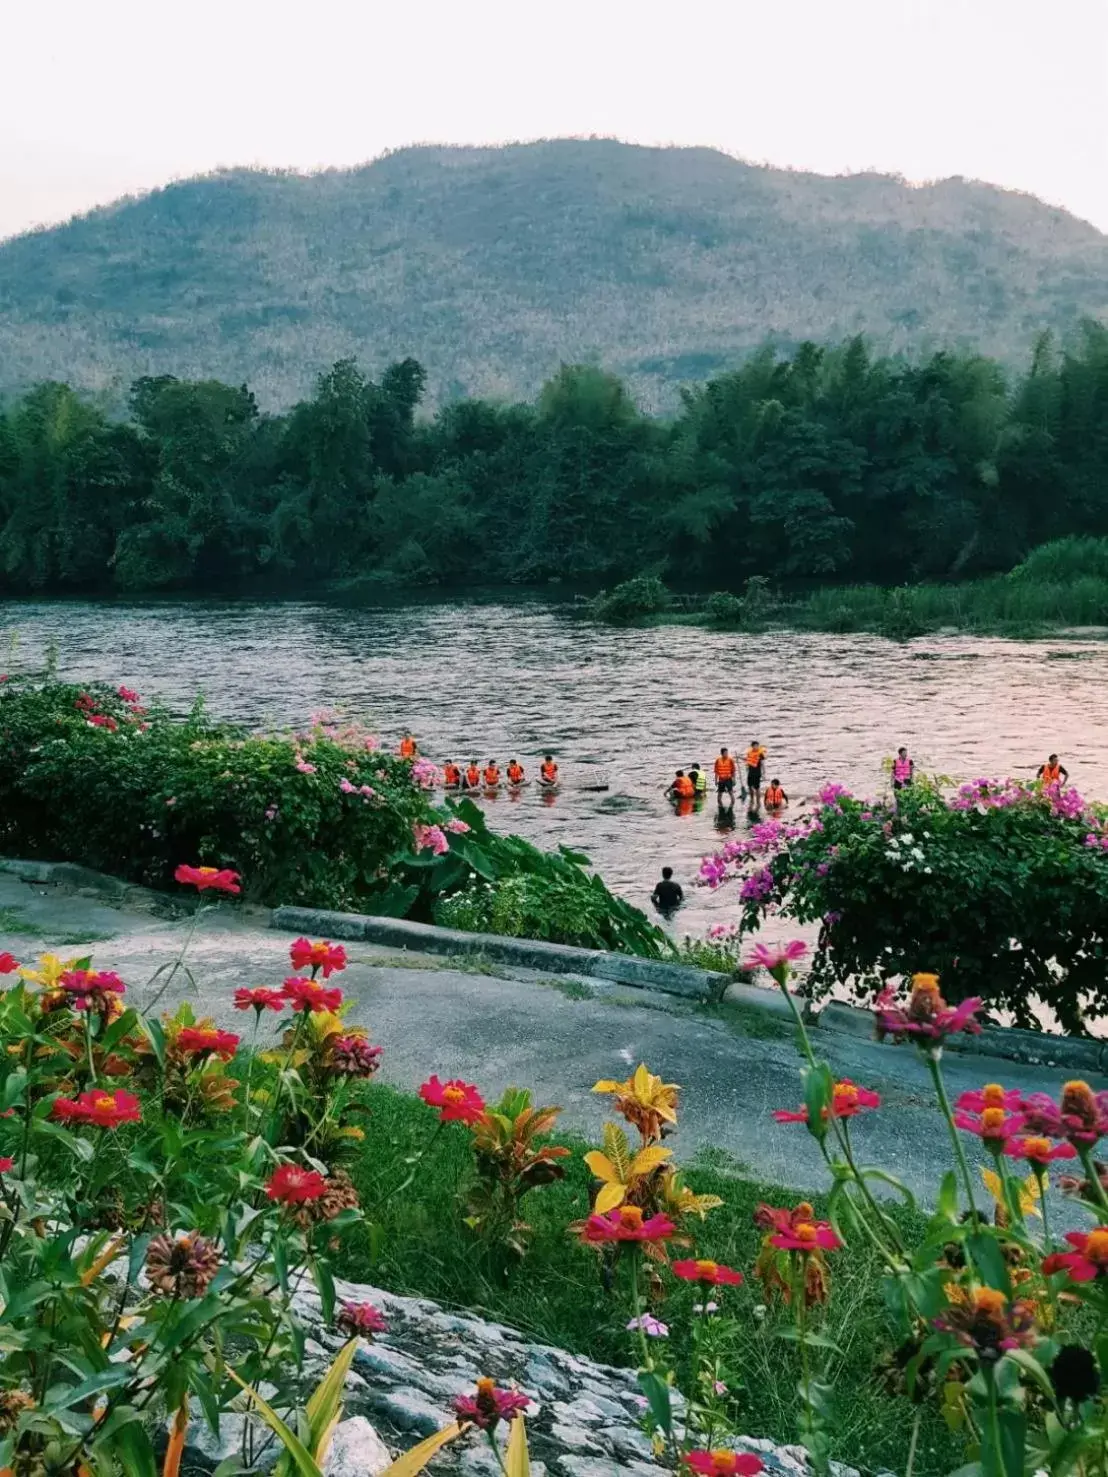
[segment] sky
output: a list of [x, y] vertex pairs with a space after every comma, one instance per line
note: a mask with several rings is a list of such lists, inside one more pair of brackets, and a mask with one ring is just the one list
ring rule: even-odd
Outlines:
[[486, 143], [569, 135], [609, 135], [636, 142], [711, 145], [746, 159], [834, 174], [871, 168], [923, 181], [959, 174], [1030, 192], [1108, 230], [1108, 0], [651, 0], [342, 0], [192, 0], [185, 6], [138, 0], [57, 0], [37, 5], [0, 0], [0, 238], [189, 175], [232, 164], [311, 168], [359, 164], [399, 145], [421, 142]]

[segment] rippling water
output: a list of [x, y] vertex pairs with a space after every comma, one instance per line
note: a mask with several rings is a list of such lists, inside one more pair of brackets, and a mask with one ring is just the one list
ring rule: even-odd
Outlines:
[[[340, 706], [392, 737], [409, 724], [431, 757], [521, 759], [533, 774], [545, 747], [556, 752], [567, 786], [554, 798], [532, 791], [488, 801], [494, 824], [546, 845], [562, 843], [584, 848], [613, 889], [642, 905], [666, 862], [687, 882], [718, 837], [714, 799], [699, 813], [678, 818], [660, 793], [677, 767], [710, 762], [723, 743], [740, 752], [755, 737], [770, 751], [766, 777], [779, 776], [794, 805], [831, 778], [867, 794], [884, 788], [881, 760], [903, 742], [925, 769], [965, 779], [983, 773], [1030, 775], [1050, 750], [1059, 752], [1077, 787], [1090, 796], [1108, 797], [1108, 756], [1102, 738], [1108, 707], [1108, 644], [1071, 638], [1032, 643], [954, 635], [897, 645], [873, 637], [812, 634], [735, 635], [685, 628], [622, 630], [592, 625], [562, 607], [537, 603], [427, 604], [352, 609], [311, 603], [205, 602], [111, 604], [5, 602], [2, 626], [18, 635], [16, 663], [34, 664], [56, 642], [63, 676], [125, 682], [182, 710], [202, 690], [214, 714], [261, 726], [300, 723], [321, 706]], [[679, 931], [696, 932], [733, 912], [732, 895], [697, 892], [679, 917]], [[605, 795], [576, 788], [601, 781], [611, 784]]]

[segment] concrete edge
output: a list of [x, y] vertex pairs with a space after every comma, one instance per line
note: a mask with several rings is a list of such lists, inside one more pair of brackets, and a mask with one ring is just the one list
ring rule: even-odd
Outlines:
[[[12, 876], [31, 885], [57, 887], [80, 896], [102, 898], [106, 904], [175, 918], [186, 917], [202, 908], [231, 905], [218, 896], [196, 894], [188, 892], [166, 893], [76, 864], [0, 857], [0, 875]], [[240, 902], [235, 906], [257, 920], [259, 913], [268, 920], [269, 910]]]
[[272, 912], [269, 926], [279, 930], [347, 940], [358, 940], [405, 950], [445, 955], [478, 956], [492, 961], [552, 972], [574, 974], [703, 1001], [719, 998], [731, 978], [721, 973], [634, 956], [503, 936], [467, 932], [404, 920], [283, 905]]

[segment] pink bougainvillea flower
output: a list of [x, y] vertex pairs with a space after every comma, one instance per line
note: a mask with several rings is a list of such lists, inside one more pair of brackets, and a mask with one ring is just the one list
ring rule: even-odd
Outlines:
[[5, 951], [0, 953], [0, 974], [7, 974], [15, 972], [20, 968], [20, 964], [10, 952]]
[[239, 874], [229, 869], [219, 869], [207, 866], [196, 867], [181, 863], [175, 870], [174, 877], [179, 884], [195, 886], [199, 891], [214, 890], [236, 895], [241, 892]]
[[234, 993], [234, 1007], [239, 1010], [254, 1009], [260, 1013], [267, 1009], [275, 1011], [283, 1010], [287, 1003], [287, 998], [282, 992], [263, 987], [236, 989]]
[[728, 1449], [702, 1450], [688, 1451], [683, 1458], [684, 1464], [701, 1477], [754, 1477], [765, 1468], [759, 1456], [752, 1453], [736, 1452]]
[[139, 694], [135, 691], [121, 684], [117, 690], [118, 697], [124, 702], [128, 704], [134, 704], [139, 702]]
[[793, 1220], [789, 1226], [781, 1225], [770, 1237], [771, 1244], [781, 1249], [806, 1253], [839, 1249], [842, 1243], [830, 1223], [817, 1220]]
[[743, 1274], [727, 1266], [708, 1259], [674, 1261], [671, 1268], [674, 1275], [684, 1280], [696, 1282], [706, 1286], [739, 1285], [744, 1281]]
[[87, 719], [88, 725], [103, 729], [110, 732], [114, 732], [118, 731], [118, 724], [116, 719], [108, 715], [94, 713], [90, 713]]
[[294, 1012], [310, 1011], [314, 1013], [333, 1012], [337, 1011], [343, 1000], [343, 991], [337, 987], [328, 987], [318, 981], [297, 976], [284, 980], [283, 993]]
[[[879, 1108], [881, 1101], [880, 1096], [871, 1090], [860, 1088], [847, 1078], [834, 1084], [832, 1102], [829, 1108], [823, 1110], [824, 1119], [831, 1118], [840, 1119], [854, 1117], [861, 1111]], [[808, 1123], [808, 1110], [806, 1104], [795, 1111], [777, 1109], [773, 1114], [774, 1120], [780, 1123]]]
[[5, 1156], [0, 1158], [0, 1175], [10, 1172], [14, 1166], [14, 1159], [10, 1157]]
[[445, 822], [442, 829], [447, 832], [460, 835], [465, 834], [470, 832], [471, 828], [467, 823], [457, 817], [453, 817]]
[[879, 1038], [887, 1034], [898, 1040], [914, 1037], [921, 1046], [940, 1047], [947, 1037], [956, 1033], [979, 1034], [982, 1029], [974, 1017], [984, 1002], [978, 997], [971, 997], [955, 1007], [948, 1006], [940, 993], [937, 974], [918, 973], [913, 976], [912, 991], [906, 1006], [897, 1003], [895, 987], [889, 985], [878, 995], [875, 1008]]
[[112, 1130], [127, 1122], [138, 1122], [141, 1117], [140, 1104], [135, 1096], [125, 1091], [108, 1092], [96, 1090], [82, 1092], [76, 1099], [57, 1098], [51, 1108], [51, 1117], [56, 1120], [94, 1126]]
[[212, 1027], [186, 1027], [179, 1030], [174, 1045], [186, 1055], [215, 1055], [226, 1061], [234, 1057], [239, 1045], [240, 1037], [236, 1034]]
[[979, 1114], [990, 1108], [1001, 1108], [1010, 1113], [1021, 1112], [1023, 1105], [1023, 1097], [1019, 1089], [1006, 1089], [998, 1084], [986, 1084], [983, 1088], [966, 1091], [959, 1095], [955, 1105], [958, 1109]]
[[442, 855], [449, 851], [449, 841], [443, 829], [436, 825], [430, 825], [415, 823], [413, 827], [413, 843], [416, 851], [431, 850], [434, 855]]
[[388, 1331], [388, 1324], [383, 1314], [372, 1304], [368, 1302], [357, 1303], [348, 1301], [341, 1304], [337, 1320], [338, 1326], [345, 1331], [364, 1336]]
[[345, 948], [328, 940], [310, 941], [305, 936], [295, 940], [290, 947], [290, 957], [293, 968], [299, 970], [310, 967], [314, 976], [317, 971], [321, 971], [325, 980], [334, 972], [342, 971], [348, 963]]
[[1099, 1226], [1088, 1232], [1071, 1232], [1066, 1234], [1065, 1239], [1073, 1247], [1073, 1251], [1048, 1255], [1042, 1262], [1042, 1273], [1047, 1276], [1063, 1269], [1073, 1281], [1082, 1282], [1108, 1277], [1108, 1226]]
[[587, 1243], [596, 1244], [623, 1242], [655, 1242], [669, 1239], [676, 1231], [676, 1225], [664, 1214], [656, 1214], [647, 1218], [639, 1206], [623, 1205], [605, 1214], [593, 1214], [589, 1216], [581, 1232], [582, 1239]]
[[808, 951], [808, 945], [801, 940], [794, 940], [778, 945], [755, 944], [751, 954], [744, 962], [744, 967], [750, 969], [761, 967], [771, 972], [790, 964], [803, 957]]
[[959, 1129], [975, 1134], [981, 1138], [985, 1146], [995, 1153], [1003, 1150], [1009, 1139], [1024, 1130], [1027, 1119], [1021, 1114], [1007, 1114], [1003, 1107], [990, 1106], [979, 1112], [971, 1112], [961, 1109], [954, 1111], [954, 1122]]
[[286, 1163], [276, 1170], [266, 1185], [266, 1196], [272, 1201], [289, 1206], [317, 1200], [327, 1192], [327, 1183], [323, 1175], [317, 1171]]
[[1064, 1142], [1053, 1146], [1046, 1137], [1034, 1136], [1009, 1138], [1004, 1144], [1004, 1153], [1010, 1157], [1023, 1159], [1035, 1168], [1042, 1168], [1056, 1160], [1076, 1158], [1077, 1152], [1072, 1143]]
[[295, 762], [294, 768], [300, 773], [307, 775], [311, 775], [317, 773], [317, 766], [305, 760], [301, 757], [298, 757]]
[[429, 1106], [439, 1109], [440, 1119], [443, 1123], [456, 1121], [470, 1126], [484, 1115], [486, 1105], [476, 1086], [455, 1078], [443, 1084], [436, 1075], [432, 1075], [419, 1089], [419, 1095]]
[[475, 1395], [457, 1397], [454, 1402], [454, 1410], [462, 1419], [470, 1421], [481, 1430], [492, 1431], [502, 1421], [508, 1421], [525, 1412], [531, 1402], [528, 1397], [518, 1392], [498, 1388], [492, 1379], [482, 1378], [477, 1381]]

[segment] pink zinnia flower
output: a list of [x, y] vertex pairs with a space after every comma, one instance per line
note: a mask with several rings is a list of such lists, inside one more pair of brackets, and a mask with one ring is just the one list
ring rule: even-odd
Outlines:
[[974, 1017], [984, 1002], [978, 997], [969, 998], [955, 1007], [948, 1006], [940, 993], [937, 974], [918, 973], [913, 976], [913, 987], [907, 1006], [897, 1004], [895, 987], [889, 985], [878, 996], [875, 1007], [879, 1037], [888, 1034], [898, 1040], [916, 1036], [920, 1043], [940, 1047], [948, 1036], [960, 1032], [979, 1035], [981, 1028]]
[[966, 1091], [959, 1095], [955, 1105], [958, 1109], [979, 1114], [990, 1108], [1002, 1108], [1009, 1113], [1022, 1111], [1023, 1099], [1021, 1092], [1017, 1089], [1006, 1090], [1000, 1084], [986, 1084], [983, 1088]]
[[761, 967], [772, 972], [790, 964], [803, 957], [808, 951], [807, 945], [801, 940], [793, 940], [780, 945], [755, 944], [751, 955], [744, 962], [744, 967], [750, 969]]
[[1048, 1255], [1042, 1262], [1042, 1271], [1047, 1277], [1060, 1270], [1065, 1270], [1072, 1281], [1088, 1282], [1098, 1278], [1108, 1277], [1108, 1227], [1099, 1226], [1088, 1232], [1071, 1232], [1066, 1234], [1065, 1239], [1073, 1247], [1073, 1251]]
[[818, 1250], [835, 1250], [840, 1248], [842, 1244], [837, 1234], [828, 1222], [814, 1220], [796, 1222], [787, 1228], [783, 1227], [772, 1234], [769, 1239], [772, 1245], [781, 1249], [806, 1253], [811, 1253]]
[[12, 973], [20, 968], [19, 962], [9, 951], [0, 952], [0, 974], [7, 974]]
[[97, 1090], [90, 1090], [82, 1093], [74, 1100], [59, 1098], [52, 1104], [50, 1117], [58, 1121], [66, 1121], [114, 1130], [125, 1122], [138, 1122], [141, 1117], [140, 1105], [137, 1097], [125, 1091], [108, 1092]]
[[641, 1208], [625, 1204], [605, 1214], [593, 1214], [589, 1216], [581, 1233], [582, 1241], [593, 1244], [627, 1242], [640, 1243], [666, 1240], [674, 1234], [677, 1228], [667, 1216], [658, 1213], [646, 1219]]
[[[824, 1118], [842, 1119], [852, 1117], [864, 1110], [879, 1108], [881, 1101], [879, 1095], [871, 1090], [860, 1088], [847, 1078], [834, 1084], [832, 1102], [829, 1109], [824, 1108]], [[808, 1110], [806, 1105], [796, 1111], [776, 1110], [773, 1114], [774, 1120], [780, 1123], [808, 1122]]]
[[964, 1131], [976, 1134], [991, 1151], [998, 1152], [1004, 1149], [1009, 1139], [1024, 1129], [1027, 1121], [1022, 1114], [1009, 1114], [1001, 1107], [986, 1107], [981, 1113], [974, 1113], [958, 1108], [953, 1115], [956, 1126]]
[[289, 1206], [319, 1199], [326, 1193], [327, 1185], [325, 1178], [318, 1171], [305, 1169], [297, 1165], [287, 1164], [277, 1169], [271, 1177], [266, 1187], [266, 1195], [270, 1200]]
[[1078, 1153], [1071, 1143], [1065, 1142], [1052, 1146], [1047, 1138], [1039, 1136], [1009, 1138], [1004, 1144], [1004, 1153], [1010, 1157], [1024, 1159], [1035, 1168], [1042, 1168], [1052, 1162], [1062, 1159], [1074, 1159]]
[[241, 891], [239, 874], [229, 869], [219, 869], [208, 866], [196, 867], [181, 863], [176, 869], [174, 875], [176, 881], [181, 884], [195, 886], [199, 891], [212, 890], [238, 895]]
[[727, 1449], [688, 1451], [683, 1458], [683, 1463], [700, 1477], [754, 1477], [764, 1469], [764, 1464], [757, 1454], [738, 1452]]
[[288, 999], [282, 992], [262, 987], [240, 988], [234, 992], [234, 1008], [241, 1010], [253, 1008], [260, 1013], [266, 1009], [277, 1011], [284, 1009]]
[[337, 1011], [343, 1000], [343, 991], [336, 987], [328, 987], [315, 980], [295, 976], [284, 980], [283, 993], [294, 1012], [310, 1011], [314, 1013], [333, 1012]]
[[727, 1266], [708, 1259], [674, 1261], [670, 1267], [674, 1275], [683, 1280], [696, 1282], [707, 1286], [726, 1285], [741, 1285], [744, 1280], [743, 1274]]
[[324, 979], [329, 978], [332, 973], [344, 970], [348, 961], [343, 945], [334, 945], [330, 940], [311, 941], [304, 937], [295, 940], [290, 946], [290, 959], [294, 969], [299, 970], [310, 966], [314, 977], [317, 971], [321, 971]]
[[517, 1392], [498, 1388], [493, 1380], [483, 1377], [477, 1381], [475, 1395], [457, 1397], [454, 1402], [454, 1408], [459, 1417], [472, 1423], [481, 1430], [492, 1431], [502, 1421], [509, 1421], [526, 1410], [531, 1402], [528, 1397]]
[[181, 1029], [177, 1035], [175, 1045], [185, 1055], [214, 1055], [225, 1061], [232, 1059], [238, 1048], [240, 1037], [233, 1033], [218, 1029], [201, 1027], [197, 1028], [186, 1027]]
[[420, 1098], [430, 1106], [439, 1109], [440, 1119], [443, 1123], [457, 1121], [470, 1126], [484, 1115], [486, 1105], [476, 1086], [455, 1078], [444, 1084], [433, 1074], [419, 1089]]

